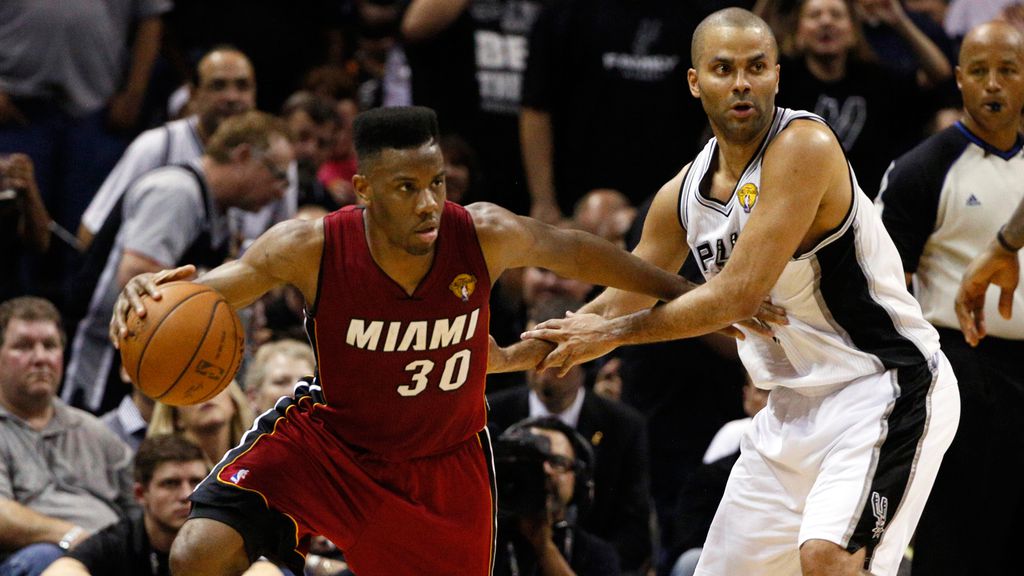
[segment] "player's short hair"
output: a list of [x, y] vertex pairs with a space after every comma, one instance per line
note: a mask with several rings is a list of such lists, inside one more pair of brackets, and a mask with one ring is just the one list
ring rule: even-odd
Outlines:
[[375, 155], [388, 148], [397, 149], [406, 149], [417, 148], [431, 141], [439, 141], [439, 131], [436, 113], [430, 108], [415, 106], [410, 107], [393, 107], [372, 109], [359, 114], [355, 119], [353, 126], [354, 134], [354, 142], [360, 167]]
[[65, 345], [65, 336], [60, 313], [50, 301], [43, 298], [32, 296], [23, 296], [10, 299], [0, 304], [0, 346], [3, 346], [6, 329], [13, 318], [28, 322], [39, 321], [52, 321], [56, 326], [60, 334], [61, 344]]
[[197, 461], [205, 463], [205, 456], [201, 449], [194, 443], [177, 434], [162, 434], [145, 438], [140, 445], [134, 459], [133, 470], [133, 476], [135, 481], [143, 485], [148, 484], [152, 479], [157, 468], [161, 465], [168, 462], [183, 463]]
[[706, 37], [708, 32], [713, 29], [722, 27], [731, 28], [757, 28], [765, 32], [771, 43], [771, 56], [777, 61], [779, 53], [778, 45], [770, 26], [761, 18], [752, 12], [741, 8], [733, 7], [716, 11], [702, 20], [693, 33], [691, 43], [691, 60], [693, 68], [697, 68], [699, 62], [706, 49]]
[[283, 120], [266, 113], [253, 110], [232, 116], [222, 121], [206, 145], [206, 154], [217, 162], [222, 164], [230, 161], [230, 152], [240, 145], [248, 144], [256, 150], [263, 152], [269, 150], [271, 137], [278, 136], [291, 142], [291, 137], [287, 127]]

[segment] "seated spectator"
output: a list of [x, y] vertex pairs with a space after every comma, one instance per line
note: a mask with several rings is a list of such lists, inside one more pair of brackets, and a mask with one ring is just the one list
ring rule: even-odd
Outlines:
[[264, 344], [258, 348], [248, 367], [244, 380], [247, 395], [254, 412], [259, 414], [273, 407], [282, 396], [292, 396], [294, 386], [298, 380], [304, 376], [310, 376], [314, 373], [315, 357], [309, 344], [293, 339], [285, 339]]
[[148, 425], [152, 417], [155, 401], [145, 395], [137, 388], [132, 385], [126, 372], [122, 368], [119, 372], [122, 382], [128, 386], [132, 386], [131, 392], [123, 398], [117, 407], [102, 415], [101, 419], [108, 427], [114, 433], [134, 451], [138, 450], [140, 444], [146, 436]]
[[334, 101], [307, 91], [300, 91], [291, 95], [283, 105], [282, 116], [289, 128], [292, 138], [298, 177], [298, 205], [315, 204], [322, 206], [331, 212], [340, 206], [333, 200], [317, 177], [320, 167], [327, 161], [335, 146], [341, 120], [336, 110], [336, 105]]
[[625, 247], [625, 237], [637, 215], [637, 210], [621, 192], [611, 189], [596, 189], [590, 191], [579, 200], [574, 207], [573, 220], [577, 226], [581, 229], [601, 237], [621, 247]]
[[[587, 505], [593, 486], [590, 480], [596, 458], [586, 439], [556, 417], [548, 416], [518, 422], [499, 438], [496, 449], [500, 451], [503, 442], [510, 441], [520, 445], [532, 445], [544, 458], [543, 467], [545, 495], [537, 510], [522, 509], [510, 511], [510, 516], [499, 522], [497, 536], [497, 550], [493, 572], [495, 576], [534, 574], [541, 576], [577, 575], [582, 576], [612, 576], [620, 573], [616, 552], [610, 544], [588, 532], [574, 522], [576, 507]], [[507, 499], [522, 495], [504, 494]]]
[[0, 270], [7, 271], [0, 280], [0, 301], [25, 294], [30, 287], [28, 282], [22, 282], [20, 270], [24, 254], [33, 252], [41, 254], [47, 251], [51, 238], [49, 227], [51, 219], [43, 202], [35, 176], [33, 163], [27, 155], [18, 153], [0, 157]]
[[746, 431], [755, 415], [767, 405], [769, 391], [755, 387], [748, 378], [742, 389], [743, 403], [743, 410], [746, 416], [726, 423], [713, 437], [703, 457], [703, 463], [708, 464], [738, 451], [740, 446], [740, 439]]
[[[528, 371], [527, 376], [528, 386], [516, 387], [489, 395], [488, 400], [490, 407], [489, 424], [495, 432], [500, 432], [514, 423], [527, 417], [554, 416], [587, 438], [597, 457], [593, 472], [594, 490], [593, 505], [581, 513], [579, 526], [614, 545], [622, 562], [623, 571], [642, 572], [651, 557], [650, 506], [648, 445], [645, 424], [640, 414], [628, 406], [602, 398], [584, 387], [585, 374], [583, 367], [576, 366], [564, 377], [558, 378], [556, 371]], [[528, 327], [548, 319], [561, 317], [580, 306], [581, 302], [563, 297], [546, 298], [530, 310]]]
[[287, 171], [292, 159], [288, 130], [282, 121], [267, 114], [251, 111], [224, 120], [206, 146], [206, 153], [193, 162], [155, 169], [136, 180], [122, 198], [120, 226], [111, 235], [98, 235], [90, 246], [86, 261], [97, 276], [91, 286], [79, 286], [79, 294], [87, 303], [80, 306], [89, 311], [77, 328], [62, 398], [96, 412], [114, 407], [126, 393], [118, 373], [119, 357], [109, 340], [108, 327], [115, 299], [123, 286], [135, 275], [184, 264], [194, 264], [201, 268], [212, 268], [224, 262], [231, 249], [231, 232], [228, 215], [230, 207], [255, 212], [282, 197], [288, 184]]
[[92, 533], [114, 523], [133, 506], [129, 449], [94, 416], [66, 405], [55, 396], [62, 375], [65, 339], [59, 313], [50, 302], [36, 297], [19, 297], [0, 304], [0, 575], [36, 576], [63, 552], [72, 548]]
[[446, 134], [441, 137], [440, 145], [445, 162], [445, 176], [447, 195], [447, 200], [464, 205], [480, 200], [474, 199], [473, 194], [480, 192], [479, 187], [480, 174], [476, 152], [468, 142], [456, 134]]
[[[52, 563], [42, 576], [170, 576], [168, 556], [172, 542], [187, 518], [191, 507], [188, 496], [209, 471], [202, 452], [195, 444], [175, 435], [162, 435], [149, 438], [141, 444], [134, 461], [134, 495], [141, 509], [134, 510], [119, 522], [100, 531], [80, 543], [64, 557]], [[246, 572], [246, 576], [281, 574], [280, 570], [265, 561], [253, 566], [259, 566], [259, 572], [252, 570]]]
[[219, 461], [229, 449], [239, 444], [242, 437], [254, 420], [247, 398], [237, 382], [232, 381], [225, 390], [210, 400], [196, 405], [176, 407], [157, 402], [149, 428], [147, 437], [165, 434], [179, 434], [201, 447], [208, 462], [211, 466]]
[[352, 176], [356, 174], [357, 168], [352, 125], [360, 109], [353, 96], [337, 100], [336, 111], [340, 121], [339, 128], [334, 141], [334, 147], [327, 160], [320, 166], [317, 177], [326, 188], [336, 206], [341, 207], [357, 203], [357, 199], [352, 182]]

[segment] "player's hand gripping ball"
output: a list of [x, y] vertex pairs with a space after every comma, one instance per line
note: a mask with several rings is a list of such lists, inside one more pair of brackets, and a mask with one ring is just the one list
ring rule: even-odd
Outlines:
[[160, 286], [161, 300], [143, 296], [147, 315], [141, 319], [131, 308], [126, 321], [128, 333], [119, 343], [122, 364], [133, 383], [148, 397], [173, 406], [197, 404], [213, 398], [231, 382], [240, 366], [244, 348], [244, 332], [238, 317], [219, 293], [210, 287], [190, 282], [172, 282]]

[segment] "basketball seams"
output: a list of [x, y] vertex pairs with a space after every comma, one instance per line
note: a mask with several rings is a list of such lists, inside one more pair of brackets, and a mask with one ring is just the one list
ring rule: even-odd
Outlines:
[[[141, 378], [141, 371], [144, 358], [147, 350], [163, 324], [185, 303], [194, 298], [212, 291], [209, 287], [191, 294], [181, 300], [163, 314], [158, 323], [149, 332], [149, 336], [139, 353], [136, 362], [135, 376], [137, 380]], [[158, 396], [151, 397], [157, 400], [167, 394], [174, 385], [172, 383], [167, 389]]]
[[[230, 308], [226, 301], [220, 299], [215, 307], [213, 317], [215, 317], [218, 310], [222, 305], [227, 308], [227, 314], [231, 315], [232, 319], [233, 337], [231, 341], [236, 343], [241, 332], [241, 326], [236, 314]], [[233, 346], [233, 355], [231, 360], [228, 365], [229, 368], [225, 375], [229, 381], [234, 378], [238, 368], [236, 364], [240, 359], [239, 346]], [[214, 397], [222, 392], [224, 388], [224, 380], [221, 380], [213, 390], [205, 396], [193, 402], [198, 404], [206, 401]], [[204, 339], [199, 348], [200, 350], [209, 334], [209, 329]]]
[[188, 372], [197, 356], [210, 335], [210, 327], [213, 325], [219, 303], [219, 295], [213, 293], [218, 300], [216, 300], [213, 308], [207, 320], [206, 326], [203, 332], [203, 336], [196, 347], [193, 350], [191, 355], [179, 374], [168, 388], [158, 396], [152, 398], [156, 400], [159, 400], [171, 392]]

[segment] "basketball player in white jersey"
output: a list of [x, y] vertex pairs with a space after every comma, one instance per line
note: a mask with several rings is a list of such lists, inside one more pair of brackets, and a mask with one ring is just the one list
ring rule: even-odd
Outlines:
[[690, 249], [708, 281], [662, 307], [652, 308], [653, 300], [610, 290], [577, 315], [544, 323], [524, 336], [552, 341], [558, 345], [541, 366], [562, 369], [605, 353], [618, 346], [696, 336], [724, 328], [753, 315], [765, 296], [786, 309], [788, 324], [773, 326], [773, 336], [748, 331], [738, 347], [741, 358], [756, 386], [771, 390], [767, 408], [754, 417], [711, 528], [696, 575], [713, 576], [895, 574], [959, 418], [959, 399], [954, 375], [939, 349], [938, 336], [905, 288], [900, 258], [871, 203], [861, 190], [837, 140], [822, 119], [809, 113], [774, 107], [778, 84], [777, 45], [767, 24], [746, 10], [731, 8], [711, 14], [694, 32], [689, 85], [707, 113], [715, 136], [696, 159], [660, 190], [650, 211], [636, 254], [668, 270], [677, 270]]

